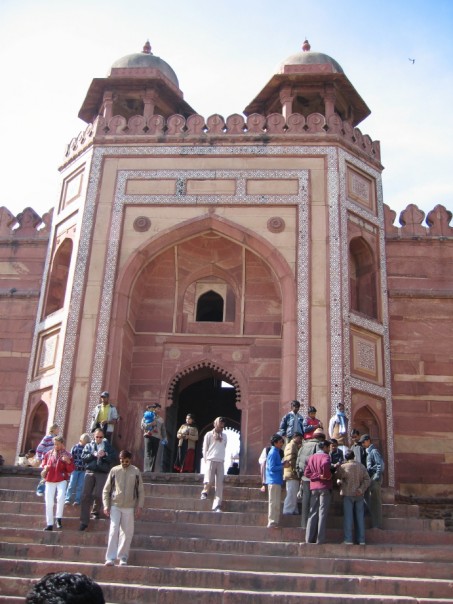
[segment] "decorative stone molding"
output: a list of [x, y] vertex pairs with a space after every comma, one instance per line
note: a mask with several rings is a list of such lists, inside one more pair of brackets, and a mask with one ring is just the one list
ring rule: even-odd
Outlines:
[[167, 393], [167, 400], [172, 401], [175, 389], [178, 383], [183, 377], [203, 368], [208, 368], [225, 378], [226, 381], [234, 386], [235, 390], [236, 398], [235, 402], [237, 407], [240, 408], [241, 398], [241, 390], [239, 382], [234, 375], [228, 372], [223, 368], [210, 361], [203, 360], [183, 369], [176, 374], [171, 381]]
[[286, 226], [284, 219], [280, 217], [271, 217], [267, 222], [267, 227], [270, 232], [276, 233], [280, 233], [284, 231]]
[[223, 138], [227, 143], [228, 137], [254, 137], [259, 136], [267, 138], [274, 137], [303, 137], [309, 142], [318, 139], [324, 143], [328, 143], [329, 139], [342, 140], [353, 146], [374, 161], [380, 162], [380, 141], [372, 141], [370, 137], [341, 119], [336, 113], [327, 120], [322, 114], [314, 113], [306, 117], [296, 113], [289, 115], [287, 119], [281, 114], [274, 113], [267, 116], [255, 113], [245, 118], [239, 114], [230, 115], [226, 120], [219, 114], [210, 115], [207, 119], [197, 114], [185, 118], [181, 115], [173, 115], [166, 118], [156, 114], [146, 118], [137, 114], [128, 119], [118, 115], [114, 116], [107, 120], [102, 116], [98, 116], [95, 121], [68, 144], [65, 154], [65, 164], [83, 151], [96, 139], [103, 143], [105, 136], [112, 143], [112, 137], [133, 137], [135, 142], [138, 135], [144, 138], [143, 142], [152, 142], [155, 137], [164, 138], [163, 142], [178, 142], [195, 137], [199, 141], [213, 136]]
[[145, 232], [149, 230], [151, 226], [151, 221], [148, 217], [144, 216], [140, 216], [135, 219], [133, 223], [133, 227], [136, 232]]

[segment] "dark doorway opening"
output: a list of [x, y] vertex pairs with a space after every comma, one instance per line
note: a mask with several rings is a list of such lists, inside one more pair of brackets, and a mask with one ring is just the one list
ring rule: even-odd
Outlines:
[[168, 445], [166, 449], [166, 456], [163, 467], [164, 471], [172, 471], [177, 449], [177, 443], [176, 434], [180, 426], [185, 423], [186, 413], [192, 413], [195, 417], [195, 421], [199, 434], [195, 457], [195, 470], [199, 473], [203, 439], [206, 432], [213, 428], [213, 422], [216, 417], [221, 416], [225, 418], [225, 427], [232, 428], [240, 432], [241, 422], [241, 412], [236, 405], [236, 388], [227, 386], [226, 379], [211, 368], [203, 368], [183, 377], [174, 391], [172, 405], [167, 409], [166, 422], [168, 437]]
[[196, 319], [197, 322], [223, 322], [224, 308], [224, 300], [219, 294], [213, 291], [208, 291], [200, 297], [197, 304]]

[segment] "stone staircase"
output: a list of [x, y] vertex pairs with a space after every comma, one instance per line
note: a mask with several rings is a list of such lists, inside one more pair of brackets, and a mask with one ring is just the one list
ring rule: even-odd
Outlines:
[[145, 476], [146, 510], [136, 527], [128, 567], [104, 567], [104, 559], [107, 540], [108, 520], [91, 521], [87, 531], [80, 534], [78, 513], [74, 508], [65, 509], [62, 531], [44, 532], [44, 501], [34, 495], [39, 471], [4, 467], [0, 471], [0, 602], [22, 602], [31, 584], [49, 571], [83, 572], [91, 576], [102, 586], [107, 603], [206, 604], [334, 603], [453, 603], [453, 533], [444, 531], [444, 521], [419, 518], [418, 506], [391, 504], [384, 505], [385, 531], [367, 531], [367, 546], [343, 546], [342, 523], [340, 501], [334, 501], [329, 522], [328, 543], [323, 545], [305, 544], [299, 516], [284, 516], [281, 529], [267, 529], [267, 499], [259, 490], [258, 477], [248, 476], [226, 477], [224, 513], [210, 512], [211, 500], [200, 501], [201, 475], [154, 474]]

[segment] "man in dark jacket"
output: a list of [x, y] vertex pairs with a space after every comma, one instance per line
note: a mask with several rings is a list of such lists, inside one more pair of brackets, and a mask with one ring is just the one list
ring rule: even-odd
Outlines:
[[85, 446], [81, 456], [86, 468], [84, 486], [81, 501], [80, 525], [79, 530], [83, 531], [88, 527], [90, 516], [90, 508], [94, 500], [97, 512], [93, 516], [99, 518], [99, 512], [102, 508], [102, 493], [109, 472], [116, 459], [116, 453], [112, 446], [105, 437], [102, 430], [98, 429], [94, 431], [93, 440]]

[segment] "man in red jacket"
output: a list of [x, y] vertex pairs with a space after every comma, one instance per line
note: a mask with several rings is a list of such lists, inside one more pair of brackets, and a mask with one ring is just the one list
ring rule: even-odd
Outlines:
[[305, 538], [306, 543], [315, 543], [320, 544], [325, 542], [328, 510], [330, 505], [332, 484], [331, 466], [331, 462], [329, 454], [330, 448], [330, 441], [323, 441], [318, 444], [317, 452], [309, 457], [305, 470], [304, 475], [310, 479], [310, 507]]

